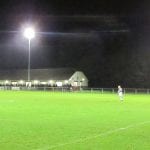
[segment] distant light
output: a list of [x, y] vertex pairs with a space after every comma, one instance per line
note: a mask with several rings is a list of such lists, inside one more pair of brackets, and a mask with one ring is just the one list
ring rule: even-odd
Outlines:
[[12, 82], [13, 85], [16, 85], [18, 83], [16, 82]]
[[24, 36], [28, 39], [30, 40], [35, 37], [35, 32], [33, 28], [29, 27], [30, 28], [26, 28], [24, 32]]
[[83, 81], [86, 79], [82, 78], [82, 82]]
[[21, 80], [20, 79], [19, 84], [23, 84], [24, 82], [25, 81]]
[[40, 82], [38, 80], [34, 80], [34, 84], [38, 84]]
[[8, 84], [10, 82], [7, 80], [6, 79], [5, 84]]
[[65, 80], [65, 84], [69, 83], [68, 82], [68, 80]]
[[59, 88], [60, 87], [62, 86], [62, 82], [56, 82], [56, 84]]
[[44, 82], [41, 82], [42, 85], [46, 85], [48, 83]]
[[49, 80], [48, 83], [51, 84], [53, 83], [53, 80]]

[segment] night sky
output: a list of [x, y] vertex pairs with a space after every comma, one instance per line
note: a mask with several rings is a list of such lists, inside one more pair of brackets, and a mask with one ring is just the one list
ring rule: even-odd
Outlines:
[[140, 1], [130, 0], [123, 1], [97, 0], [88, 1], [74, 0], [64, 0], [46, 1], [32, 0], [28, 1], [22, 0], [14, 0], [10, 1], [0, 1], [0, 8], [0, 69], [6, 69], [27, 68], [28, 54], [28, 41], [22, 36], [22, 30], [26, 25], [31, 24], [36, 28], [36, 38], [32, 40], [31, 47], [31, 68], [71, 67], [75, 68], [78, 70], [82, 70], [88, 76], [90, 86], [97, 87], [116, 87], [119, 83], [124, 87], [133, 87], [146, 88], [150, 87], [150, 8], [150, 2], [146, 1]]

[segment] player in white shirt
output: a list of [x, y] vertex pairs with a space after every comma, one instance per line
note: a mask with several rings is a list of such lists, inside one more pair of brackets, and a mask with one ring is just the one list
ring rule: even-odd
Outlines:
[[120, 85], [118, 87], [118, 95], [121, 101], [123, 101], [123, 91]]

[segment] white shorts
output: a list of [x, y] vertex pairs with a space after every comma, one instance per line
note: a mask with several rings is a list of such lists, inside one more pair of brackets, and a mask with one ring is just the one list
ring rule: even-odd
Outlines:
[[124, 95], [122, 94], [124, 93], [120, 92], [117, 94], [121, 97]]

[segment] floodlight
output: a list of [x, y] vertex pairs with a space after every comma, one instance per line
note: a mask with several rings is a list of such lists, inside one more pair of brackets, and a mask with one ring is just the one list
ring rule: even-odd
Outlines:
[[53, 83], [53, 80], [49, 80], [48, 83], [51, 84]]
[[12, 82], [13, 85], [16, 85], [18, 83], [16, 82]]
[[68, 82], [68, 80], [65, 80], [65, 84], [69, 83]]
[[82, 82], [83, 81], [86, 79], [82, 78]]
[[24, 36], [28, 39], [30, 40], [35, 37], [35, 32], [33, 28], [29, 27], [30, 28], [26, 28], [24, 32]]
[[40, 82], [38, 80], [34, 80], [34, 84], [38, 84]]
[[5, 84], [8, 84], [10, 82], [7, 80], [6, 79]]
[[25, 81], [21, 80], [20, 79], [19, 84], [23, 84], [24, 82]]
[[42, 85], [46, 85], [48, 83], [44, 82], [41, 82]]

